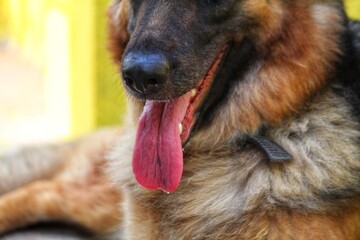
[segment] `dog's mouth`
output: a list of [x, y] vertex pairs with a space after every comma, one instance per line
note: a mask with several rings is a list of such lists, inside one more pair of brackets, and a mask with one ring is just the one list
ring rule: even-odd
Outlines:
[[207, 96], [220, 66], [229, 51], [229, 45], [226, 45], [213, 62], [206, 75], [197, 87], [178, 98], [173, 100], [164, 102], [146, 100], [144, 109], [139, 121], [135, 145], [133, 155], [133, 170], [136, 180], [144, 187], [151, 190], [160, 189], [166, 192], [172, 192], [176, 190], [180, 182], [183, 170], [183, 146], [189, 139], [198, 118], [197, 113]]

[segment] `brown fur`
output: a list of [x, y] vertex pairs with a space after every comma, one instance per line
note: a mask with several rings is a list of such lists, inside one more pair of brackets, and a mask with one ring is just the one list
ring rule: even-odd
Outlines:
[[128, 19], [128, 10], [129, 6], [128, 1], [118, 1], [118, 3], [115, 2], [109, 7], [108, 12], [109, 21], [108, 22], [108, 48], [111, 54], [114, 62], [119, 62], [124, 50], [123, 46], [127, 44], [129, 39], [129, 35], [127, 31]]
[[[0, 233], [38, 221], [62, 220], [80, 224], [100, 234], [114, 231], [113, 239], [147, 239], [151, 240], [208, 239], [344, 239], [360, 239], [360, 143], [360, 123], [353, 115], [354, 110], [348, 100], [336, 92], [336, 88], [330, 81], [332, 70], [344, 52], [340, 44], [340, 33], [346, 30], [338, 1], [304, 0], [287, 1], [283, 0], [262, 1], [258, 0], [243, 0], [241, 7], [246, 14], [244, 18], [255, 23], [248, 33], [255, 41], [256, 50], [261, 54], [247, 71], [243, 79], [232, 87], [221, 107], [216, 110], [210, 123], [196, 132], [184, 150], [184, 172], [179, 188], [171, 194], [145, 190], [134, 180], [131, 168], [131, 159], [137, 119], [141, 113], [143, 102], [130, 99], [129, 125], [123, 131], [113, 130], [97, 134], [70, 144], [54, 147], [46, 147], [39, 151], [31, 150], [0, 158], [0, 165], [5, 171], [0, 177]], [[132, 36], [126, 31], [130, 15], [129, 0], [113, 1], [109, 11], [109, 48], [116, 63], [120, 63], [124, 50]], [[279, 144], [292, 155], [293, 160], [285, 163], [270, 162], [258, 147], [243, 142], [247, 134], [260, 134]], [[34, 164], [28, 172], [24, 170], [16, 183], [9, 180], [19, 165], [26, 164], [31, 161], [43, 164]], [[191, 28], [190, 14], [185, 16], [187, 25]], [[232, 40], [239, 40], [243, 37], [237, 33]], [[110, 161], [109, 167], [104, 171], [106, 161]], [[154, 33], [148, 33], [147, 38], [154, 37]]]
[[[110, 184], [108, 177], [104, 175], [105, 157], [112, 145], [114, 137], [122, 131], [114, 130], [105, 130], [68, 144], [56, 146], [45, 146], [18, 151], [1, 158], [1, 163], [11, 168], [2, 168], [1, 183], [8, 188], [2, 188], [2, 195], [0, 199], [0, 233], [2, 233], [35, 223], [47, 221], [63, 221], [80, 225], [92, 231], [102, 234], [109, 232], [122, 221], [122, 213], [118, 207], [123, 195]], [[16, 174], [17, 169], [24, 168], [20, 175]], [[46, 162], [53, 162], [52, 166], [46, 165]], [[13, 184], [13, 179], [17, 181], [17, 185]], [[43, 165], [48, 167], [41, 167]]]
[[[344, 30], [338, 2], [304, 1], [287, 2], [283, 1], [244, 1], [244, 12], [254, 16], [259, 25], [252, 33], [257, 42], [256, 47], [263, 55], [230, 92], [230, 96], [214, 116], [212, 123], [194, 135], [185, 149], [183, 178], [177, 191], [168, 195], [158, 191], [144, 191], [131, 176], [131, 159], [120, 161], [117, 153], [124, 153], [123, 146], [113, 152], [111, 174], [118, 185], [125, 185], [125, 209], [124, 224], [119, 231], [127, 238], [132, 239], [354, 239], [360, 238], [359, 186], [358, 172], [360, 168], [359, 123], [352, 116], [352, 109], [349, 103], [333, 92], [329, 84], [329, 78], [337, 60], [342, 53], [339, 35]], [[262, 133], [285, 148], [293, 157], [293, 161], [285, 164], [270, 163], [259, 149], [251, 145], [237, 146], [234, 140], [248, 133], [256, 134], [264, 125], [266, 130]]]
[[[350, 197], [341, 201], [335, 201], [331, 195], [332, 191], [358, 186], [358, 179], [350, 177], [355, 175], [360, 166], [359, 156], [360, 152], [356, 144], [360, 135], [357, 122], [346, 119], [350, 110], [346, 102], [342, 102], [329, 92], [319, 97], [301, 114], [284, 122], [282, 126], [267, 131], [267, 136], [279, 143], [293, 155], [293, 163], [281, 164], [268, 162], [263, 153], [251, 145], [235, 148], [230, 145], [218, 145], [210, 151], [205, 145], [193, 142], [185, 149], [186, 162], [182, 181], [178, 190], [170, 195], [160, 192], [145, 191], [132, 179], [127, 180], [131, 170], [130, 161], [116, 161], [120, 157], [116, 155], [109, 156], [113, 159], [112, 175], [116, 177], [115, 181], [123, 183], [129, 181], [125, 199], [125, 230], [125, 235], [132, 239], [358, 239], [360, 226], [359, 197]], [[124, 153], [123, 147], [113, 153]], [[314, 138], [318, 135], [327, 140]], [[116, 169], [124, 169], [121, 173]]]
[[[266, 53], [263, 61], [259, 61], [252, 71], [247, 74], [242, 82], [235, 88], [227, 108], [222, 109], [222, 114], [218, 114], [219, 119], [226, 115], [229, 121], [216, 120], [217, 124], [212, 125], [214, 129], [210, 128], [205, 131], [210, 135], [222, 137], [230, 139], [230, 135], [239, 131], [243, 133], [253, 133], [257, 131], [260, 125], [277, 125], [285, 118], [302, 108], [305, 102], [326, 83], [329, 70], [340, 52], [336, 35], [341, 29], [340, 21], [337, 9], [332, 9], [322, 5], [310, 11], [300, 4], [295, 3], [282, 12], [281, 16], [271, 16], [272, 19], [278, 17], [285, 18], [278, 28], [273, 30], [277, 35], [269, 37], [268, 41], [261, 40], [258, 47]], [[327, 23], [324, 27], [315, 21], [321, 18], [315, 16], [319, 13]]]

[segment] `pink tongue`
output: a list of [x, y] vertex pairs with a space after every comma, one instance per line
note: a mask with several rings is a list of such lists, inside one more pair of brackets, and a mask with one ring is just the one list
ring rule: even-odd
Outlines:
[[151, 190], [160, 189], [166, 192], [170, 192], [175, 191], [179, 184], [182, 175], [183, 167], [183, 157], [182, 148], [179, 130], [179, 124], [183, 120], [190, 101], [191, 93], [187, 93], [181, 97], [170, 102], [161, 102], [147, 101], [143, 112], [139, 122], [133, 156], [133, 170], [136, 180], [144, 187]]

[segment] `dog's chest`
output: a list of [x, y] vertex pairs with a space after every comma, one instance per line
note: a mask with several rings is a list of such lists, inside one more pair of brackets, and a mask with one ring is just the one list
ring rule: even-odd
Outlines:
[[[141, 214], [141, 217], [138, 214], [131, 216], [136, 218], [130, 222], [146, 222], [148, 225], [139, 224], [138, 226], [145, 232], [149, 232], [149, 235], [157, 235], [152, 239], [222, 239], [214, 237], [221, 227], [223, 231], [228, 231], [235, 226], [240, 226], [242, 221], [240, 216], [244, 216], [247, 212], [251, 212], [264, 200], [266, 192], [269, 190], [268, 180], [263, 178], [262, 173], [268, 171], [266, 165], [263, 161], [263, 154], [252, 147], [241, 153], [233, 153], [225, 157], [220, 154], [213, 153], [209, 155], [201, 155], [185, 159], [186, 162], [183, 176], [180, 186], [175, 192], [169, 194], [158, 191], [142, 191], [136, 184], [132, 185], [131, 199], [132, 209]], [[140, 235], [134, 239], [141, 239]], [[155, 233], [152, 229], [158, 229]], [[140, 233], [131, 232], [136, 235]], [[264, 184], [267, 185], [264, 189]]]
[[129, 234], [135, 239], [189, 239], [246, 239], [246, 236], [252, 237], [266, 229], [281, 214], [287, 215], [283, 219], [289, 218], [289, 213], [308, 212], [323, 214], [332, 209], [342, 208], [340, 202], [350, 201], [360, 195], [359, 177], [360, 173], [359, 124], [350, 118], [346, 104], [335, 99], [330, 95], [319, 100], [321, 104], [315, 102], [308, 112], [297, 118], [291, 119], [280, 127], [271, 129], [265, 134], [279, 144], [293, 156], [293, 160], [285, 163], [274, 163], [267, 160], [265, 154], [255, 146], [249, 145], [234, 150], [222, 149], [209, 152], [185, 152], [184, 172], [180, 186], [175, 192], [168, 194], [158, 191], [144, 191], [134, 182], [130, 185], [128, 203], [130, 207], [127, 217], [129, 225]]
[[[321, 190], [338, 187], [339, 189], [351, 186], [355, 188], [360, 186], [350, 181], [335, 184], [338, 180], [332, 181], [334, 174], [339, 174], [339, 179], [344, 173], [335, 173], [336, 170], [308, 169], [314, 166], [301, 163], [295, 159], [293, 163], [279, 164], [272, 164], [266, 159], [264, 154], [255, 147], [249, 146], [244, 149], [227, 157], [211, 155], [186, 159], [184, 175], [178, 190], [169, 194], [158, 191], [143, 191], [136, 185], [131, 199], [132, 211], [131, 221], [136, 231], [131, 231], [135, 239], [143, 239], [145, 235], [154, 237], [150, 239], [251, 239], [259, 233], [266, 230], [270, 235], [271, 229], [266, 229], [277, 219], [287, 219], [291, 222], [288, 212], [284, 208], [292, 208], [294, 213], [304, 211], [321, 213], [338, 206], [336, 202], [331, 202], [327, 197], [321, 198]], [[136, 237], [139, 233], [146, 234]], [[316, 204], [312, 199], [317, 199]]]

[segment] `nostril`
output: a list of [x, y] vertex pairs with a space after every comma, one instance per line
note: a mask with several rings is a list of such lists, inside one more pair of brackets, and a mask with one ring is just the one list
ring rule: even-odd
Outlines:
[[127, 76], [126, 75], [123, 79], [126, 85], [131, 89], [135, 91], [137, 91], [142, 93], [143, 92], [142, 89], [141, 90], [138, 86], [137, 88], [135, 81], [131, 78]]

